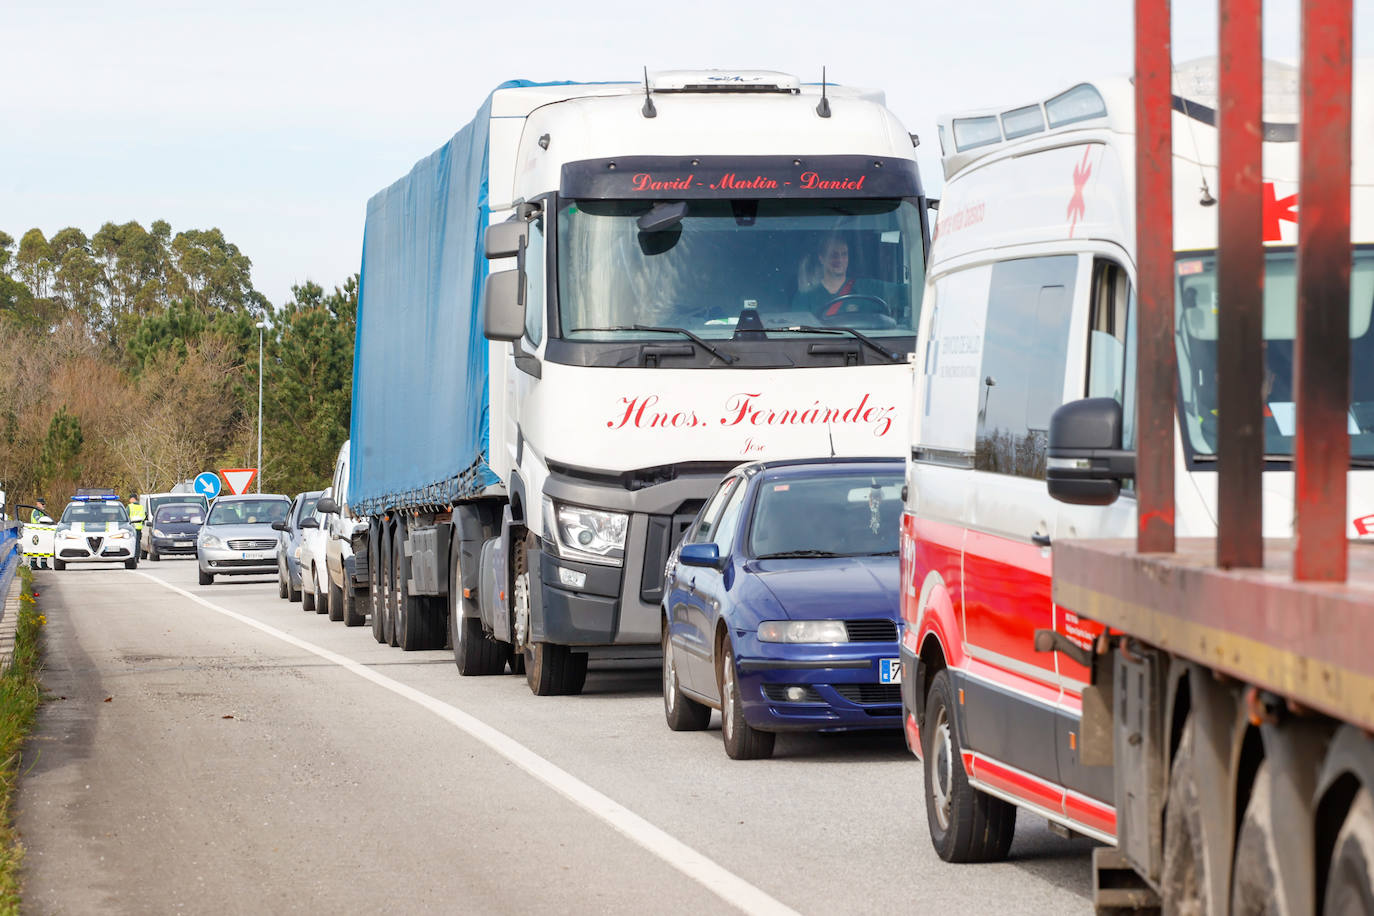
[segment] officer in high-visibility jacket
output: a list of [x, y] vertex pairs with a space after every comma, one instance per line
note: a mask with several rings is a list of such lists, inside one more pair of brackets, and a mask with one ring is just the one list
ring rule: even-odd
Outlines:
[[32, 509], [30, 522], [34, 523], [38, 523], [47, 516], [45, 498], [39, 497], [36, 501], [36, 507]]
[[128, 513], [130, 520], [141, 537], [143, 525], [143, 521], [145, 517], [145, 509], [139, 501], [137, 494], [129, 496]]

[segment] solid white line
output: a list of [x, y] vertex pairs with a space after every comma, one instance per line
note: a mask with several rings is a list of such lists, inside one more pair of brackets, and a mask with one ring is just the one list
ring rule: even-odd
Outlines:
[[456, 707], [384, 675], [352, 659], [299, 638], [260, 621], [218, 605], [139, 569], [140, 575], [204, 607], [249, 626], [335, 664], [430, 711], [482, 743], [551, 788], [619, 831], [623, 835], [732, 905], [748, 913], [798, 916], [797, 912], [764, 892], [500, 731]]

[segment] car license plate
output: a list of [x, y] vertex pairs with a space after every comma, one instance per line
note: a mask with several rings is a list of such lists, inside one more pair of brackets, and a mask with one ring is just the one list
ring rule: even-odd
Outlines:
[[192, 542], [188, 541], [177, 541], [174, 546], [178, 548], [187, 548], [192, 546]]
[[902, 683], [902, 664], [899, 658], [885, 658], [879, 660], [879, 666], [880, 684], [891, 684], [898, 685]]

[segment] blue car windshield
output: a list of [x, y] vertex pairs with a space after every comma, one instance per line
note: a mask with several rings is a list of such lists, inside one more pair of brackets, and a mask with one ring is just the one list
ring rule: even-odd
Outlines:
[[897, 554], [902, 505], [901, 492], [903, 473], [895, 472], [806, 476], [762, 481], [750, 531], [749, 548], [754, 557], [787, 556], [855, 556]]

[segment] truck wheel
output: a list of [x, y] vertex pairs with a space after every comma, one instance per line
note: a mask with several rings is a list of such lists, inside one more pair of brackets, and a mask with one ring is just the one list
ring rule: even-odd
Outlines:
[[285, 560], [281, 559], [278, 564], [279, 580], [279, 598], [284, 599], [288, 598], [289, 592], [289, 586], [288, 577], [285, 566]]
[[208, 586], [213, 584], [215, 578], [214, 574], [207, 573], [203, 571], [198, 571], [198, 576], [199, 584], [203, 586]]
[[732, 647], [727, 638], [722, 647], [718, 660], [717, 676], [720, 689], [722, 716], [722, 735], [726, 753], [732, 759], [738, 760], [770, 758], [773, 754], [776, 737], [775, 733], [762, 731], [751, 727], [746, 720], [743, 711], [743, 705], [737, 678], [738, 674]]
[[1357, 794], [1343, 825], [1337, 836], [1327, 880], [1323, 912], [1327, 914], [1363, 914], [1374, 913], [1374, 800], [1368, 788], [1362, 788]]
[[332, 579], [328, 583], [328, 616], [331, 621], [338, 622], [343, 620], [344, 612], [344, 590], [333, 584]]
[[385, 605], [388, 593], [387, 566], [387, 552], [382, 540], [375, 528], [370, 539], [369, 572], [370, 584], [369, 599], [372, 635], [379, 644], [387, 642], [384, 626], [385, 618]]
[[1191, 713], [1185, 724], [1171, 769], [1165, 815], [1165, 829], [1160, 892], [1164, 910], [1171, 913], [1209, 913], [1214, 911], [1207, 897], [1208, 882], [1204, 852], [1205, 839], [1194, 765], [1195, 721]]
[[485, 634], [480, 618], [465, 616], [464, 609], [463, 585], [461, 581], [461, 570], [456, 551], [450, 561], [450, 571], [447, 603], [449, 616], [450, 637], [456, 665], [461, 676], [484, 676], [500, 674], [504, 671], [508, 647]]
[[663, 656], [662, 669], [665, 718], [669, 728], [674, 731], [696, 731], [705, 729], [709, 723], [712, 709], [683, 695], [680, 689], [670, 636], [665, 626], [663, 640]]
[[409, 593], [408, 570], [404, 557], [403, 530], [399, 525], [395, 531], [393, 549], [395, 582], [394, 589], [396, 595], [393, 644], [405, 651], [425, 650], [441, 646], [444, 634], [442, 626], [435, 626], [436, 622], [443, 623], [443, 615], [433, 613], [430, 603], [424, 596], [414, 596]]
[[925, 723], [922, 729], [927, 819], [933, 846], [942, 860], [954, 863], [991, 862], [1005, 860], [1012, 842], [1016, 820], [1016, 806], [986, 794], [969, 785], [964, 767], [956, 722], [953, 691], [948, 670], [941, 670], [935, 675], [926, 699]]
[[1249, 801], [1246, 807], [1235, 852], [1231, 893], [1231, 913], [1262, 913], [1268, 916], [1283, 916], [1287, 911], [1285, 904], [1287, 897], [1278, 883], [1282, 874], [1274, 841], [1275, 826], [1272, 819], [1270, 764], [1266, 761], [1260, 765], [1255, 777]]
[[522, 654], [525, 677], [530, 690], [537, 696], [580, 694], [585, 683], [588, 656], [584, 653], [574, 653], [566, 646], [533, 641], [531, 613], [531, 597], [534, 584], [531, 578], [529, 556], [536, 548], [537, 541], [533, 534], [527, 533], [516, 549], [514, 567], [515, 579], [512, 597], [512, 615], [514, 619], [515, 650]]
[[357, 593], [351, 581], [342, 591], [341, 599], [342, 607], [342, 620], [346, 627], [360, 627], [367, 621], [363, 601]]
[[302, 610], [307, 613], [315, 612], [316, 607], [317, 595], [313, 585], [308, 590], [305, 588], [304, 575], [304, 571], [302, 574]]

